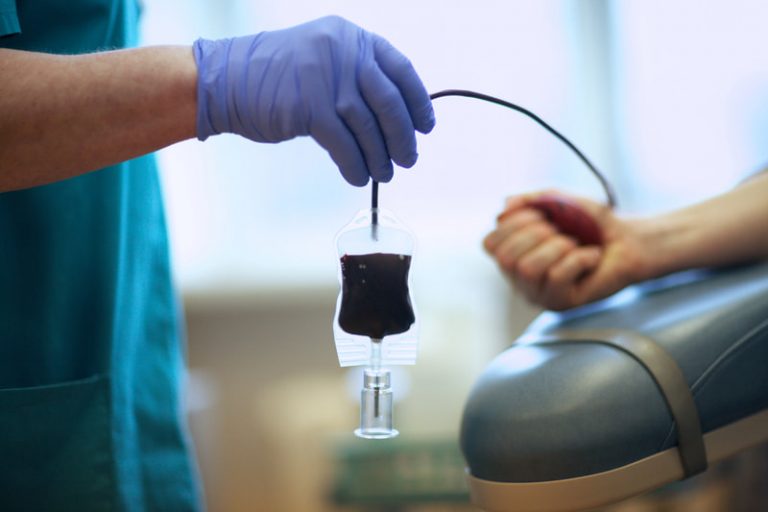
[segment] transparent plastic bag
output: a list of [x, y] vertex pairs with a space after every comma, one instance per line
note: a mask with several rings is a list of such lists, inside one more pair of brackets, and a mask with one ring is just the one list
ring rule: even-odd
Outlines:
[[389, 366], [415, 364], [418, 349], [416, 312], [410, 294], [410, 273], [415, 239], [392, 213], [377, 207], [360, 211], [350, 223], [341, 230], [336, 239], [339, 261], [339, 274], [340, 288], [334, 321], [334, 336], [340, 366], [364, 365], [360, 428], [355, 431], [358, 436], [369, 438], [388, 438], [398, 434], [392, 426], [392, 398]]

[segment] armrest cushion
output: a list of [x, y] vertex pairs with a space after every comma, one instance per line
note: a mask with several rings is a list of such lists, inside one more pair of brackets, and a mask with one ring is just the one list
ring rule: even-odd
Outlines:
[[[538, 346], [518, 342], [495, 359], [480, 377], [468, 399], [462, 424], [461, 445], [473, 476], [497, 481], [524, 482], [555, 480], [591, 474], [625, 465], [677, 445], [675, 429], [663, 399], [647, 371], [627, 355], [605, 346], [585, 344]], [[604, 302], [564, 313], [543, 313], [523, 336], [527, 340], [560, 329], [621, 329], [634, 331], [652, 338], [676, 360], [692, 390], [705, 433], [768, 408], [768, 263], [714, 271], [688, 272], [636, 286]]]

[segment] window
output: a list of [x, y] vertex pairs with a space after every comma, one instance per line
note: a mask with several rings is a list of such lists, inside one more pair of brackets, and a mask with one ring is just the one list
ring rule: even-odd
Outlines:
[[697, 2], [690, 0], [672, 2], [654, 1], [613, 2], [616, 105], [621, 131], [621, 144], [626, 191], [630, 205], [639, 211], [660, 210], [689, 203], [727, 190], [748, 174], [761, 168], [768, 160], [768, 50], [763, 19], [768, 19], [768, 4], [759, 1]]

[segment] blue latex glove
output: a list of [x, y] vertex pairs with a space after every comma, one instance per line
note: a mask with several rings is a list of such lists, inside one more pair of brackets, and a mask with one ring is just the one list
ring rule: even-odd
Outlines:
[[364, 186], [371, 175], [376, 181], [387, 182], [393, 177], [393, 162], [403, 167], [411, 167], [417, 160], [415, 129], [425, 134], [434, 127], [434, 115], [428, 94], [409, 60], [384, 39], [335, 15], [290, 28], [230, 39], [196, 41], [193, 48], [198, 68], [198, 90], [197, 135], [200, 140], [224, 132], [237, 133], [257, 142], [278, 142], [309, 134], [328, 152], [346, 180], [353, 185]]

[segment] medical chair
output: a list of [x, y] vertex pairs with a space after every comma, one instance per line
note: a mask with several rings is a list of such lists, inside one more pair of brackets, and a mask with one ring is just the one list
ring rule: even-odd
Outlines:
[[705, 471], [709, 465], [768, 439], [768, 264], [686, 272], [632, 287], [603, 302], [559, 314], [544, 312], [516, 342], [488, 365], [472, 389], [463, 414], [460, 443], [465, 458], [473, 503], [488, 511], [545, 512], [589, 510], [634, 496]]

